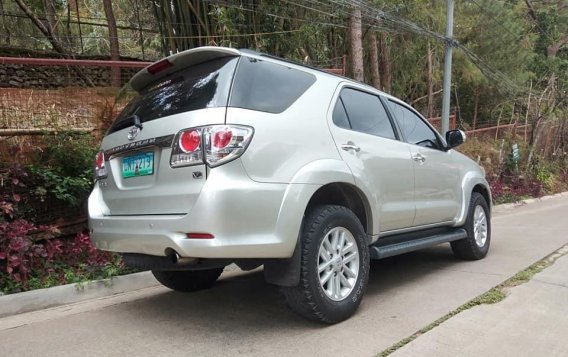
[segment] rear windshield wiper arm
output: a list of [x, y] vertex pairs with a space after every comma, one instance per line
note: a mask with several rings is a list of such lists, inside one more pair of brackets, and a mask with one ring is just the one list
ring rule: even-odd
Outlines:
[[140, 129], [141, 131], [143, 128], [143, 126], [141, 120], [139, 116], [135, 114], [133, 114], [130, 118], [132, 119], [134, 126]]

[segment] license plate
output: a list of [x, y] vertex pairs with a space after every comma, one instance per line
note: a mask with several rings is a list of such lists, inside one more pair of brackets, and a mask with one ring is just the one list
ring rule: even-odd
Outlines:
[[152, 175], [154, 166], [154, 152], [145, 152], [147, 153], [142, 153], [123, 157], [122, 162], [122, 178], [128, 178], [140, 176]]

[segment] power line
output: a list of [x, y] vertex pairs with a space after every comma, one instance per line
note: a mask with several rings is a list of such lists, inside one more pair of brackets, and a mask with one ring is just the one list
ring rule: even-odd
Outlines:
[[[251, 37], [258, 36], [279, 35], [289, 33], [301, 32], [301, 29], [294, 30], [289, 30], [268, 32], [250, 33], [241, 34], [219, 35], [209, 35], [181, 36], [182, 35], [174, 36], [161, 36], [161, 38], [170, 39], [170, 38], [191, 39], [209, 39], [214, 38], [237, 37]], [[10, 35], [10, 38], [28, 38], [43, 39], [43, 37], [26, 36], [22, 35], [20, 36], [16, 36]], [[101, 39], [107, 39], [107, 36], [82, 36], [82, 38]], [[124, 39], [139, 38], [139, 36], [117, 36], [118, 39]], [[79, 38], [79, 36], [64, 36], [67, 38], [74, 39]], [[0, 36], [0, 38], [6, 37], [8, 36]]]
[[[482, 59], [470, 49], [456, 41], [448, 39], [444, 36], [436, 32], [424, 28], [413, 22], [400, 18], [382, 10], [373, 7], [363, 0], [357, 0], [356, 3], [365, 8], [364, 16], [368, 20], [385, 20], [410, 32], [445, 42], [451, 41], [453, 46], [462, 50], [465, 55], [469, 58], [472, 63], [476, 65], [487, 78], [493, 80], [500, 88], [505, 89], [507, 93], [512, 94], [523, 92], [527, 92], [526, 88], [520, 86], [509, 79], [507, 75], [492, 66]], [[345, 1], [331, 0], [336, 3], [346, 5]]]
[[[288, 16], [286, 16], [267, 12], [263, 15], [274, 18], [287, 20], [301, 22], [311, 24], [315, 24], [325, 26], [337, 27], [342, 28], [346, 28], [347, 26], [335, 23], [318, 21], [314, 19], [297, 18]], [[207, 0], [207, 2], [223, 6], [228, 8], [250, 12], [258, 13], [258, 10], [251, 7], [247, 7], [242, 5], [234, 5], [228, 1], [218, 0]], [[286, 2], [285, 0], [282, 1]]]
[[[342, 21], [350, 16], [350, 8], [354, 4], [362, 8], [362, 17], [372, 28], [380, 30], [401, 30], [434, 39], [445, 43], [449, 41], [445, 36], [408, 20], [395, 15], [391, 12], [374, 7], [364, 0], [349, 1], [345, 0], [333, 0], [326, 2], [315, 0], [306, 0], [301, 3], [290, 0], [281, 1], [312, 12], [318, 16], [322, 16]], [[519, 87], [501, 72], [494, 68], [468, 48], [452, 40], [452, 45], [461, 49], [466, 55], [482, 72], [486, 77], [490, 78], [507, 87], [511, 91], [518, 91]], [[207, 36], [186, 36], [182, 38], [201, 39], [229, 38], [260, 36], [272, 36], [288, 34], [302, 31], [301, 29], [293, 30], [238, 34], [227, 34]], [[324, 22], [313, 20], [299, 19], [266, 12], [264, 15], [289, 20], [340, 28], [346, 28], [346, 26], [330, 22]], [[259, 13], [259, 9], [238, 5], [233, 5], [229, 1], [215, 0], [210, 0], [209, 3], [244, 11]], [[103, 39], [103, 36], [81, 36], [85, 38]], [[140, 36], [118, 36], [122, 39], [137, 38]], [[172, 38], [179, 38], [181, 36], [161, 37], [165, 39]], [[471, 0], [475, 5], [480, 6], [476, 1]], [[65, 36], [71, 39], [79, 36]], [[19, 38], [29, 38], [29, 36], [19, 36]], [[181, 23], [172, 23], [177, 26]], [[16, 35], [10, 38], [18, 38]], [[132, 29], [138, 31], [140, 29]]]

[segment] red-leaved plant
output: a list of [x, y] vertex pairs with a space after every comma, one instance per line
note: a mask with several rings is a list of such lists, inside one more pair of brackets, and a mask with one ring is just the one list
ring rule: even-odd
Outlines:
[[37, 226], [25, 218], [25, 211], [21, 205], [32, 199], [26, 195], [26, 188], [24, 183], [27, 173], [20, 167], [13, 167], [1, 175], [0, 196], [0, 293], [10, 293], [101, 277], [100, 272], [104, 272], [106, 267], [121, 267], [120, 258], [114, 255], [96, 250], [87, 233], [80, 233], [72, 238], [62, 238], [56, 226]]
[[54, 227], [44, 226], [37, 227], [22, 219], [0, 224], [0, 291], [8, 293], [28, 290], [44, 286], [69, 283], [69, 277], [83, 276], [87, 278], [91, 277], [88, 271], [101, 270], [112, 261], [117, 260], [111, 254], [97, 250], [91, 242], [88, 235], [81, 232], [72, 239], [56, 239], [57, 231]]
[[495, 177], [489, 179], [493, 200], [497, 203], [513, 202], [522, 199], [530, 197], [541, 197], [545, 192], [543, 184], [531, 176], [527, 177], [523, 177], [512, 175], [502, 175], [499, 177]]

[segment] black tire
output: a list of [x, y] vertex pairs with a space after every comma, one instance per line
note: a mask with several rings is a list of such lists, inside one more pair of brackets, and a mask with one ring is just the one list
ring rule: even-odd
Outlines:
[[173, 290], [180, 292], [191, 292], [209, 288], [214, 284], [221, 274], [224, 268], [215, 268], [215, 269], [184, 271], [156, 271], [152, 270], [152, 273], [157, 280], [163, 285]]
[[[467, 232], [468, 238], [452, 242], [451, 245], [454, 255], [459, 258], [467, 260], [476, 260], [483, 259], [487, 254], [489, 250], [491, 238], [491, 226], [490, 213], [487, 201], [481, 193], [473, 192], [471, 198], [466, 222], [463, 227]], [[475, 212], [477, 207], [481, 207], [485, 213], [486, 221], [486, 227], [487, 235], [484, 243], [480, 245], [476, 242], [475, 235]]]
[[[336, 323], [346, 319], [353, 315], [359, 306], [367, 286], [370, 262], [369, 253], [365, 232], [359, 220], [352, 211], [342, 206], [331, 205], [317, 206], [308, 212], [305, 218], [301, 236], [301, 269], [300, 282], [297, 286], [282, 288], [288, 305], [293, 311], [308, 319], [329, 324]], [[324, 238], [329, 239], [328, 235], [336, 228], [344, 228], [350, 232], [356, 244], [356, 251], [359, 256], [359, 264], [354, 263], [358, 268], [358, 274], [349, 293], [339, 301], [331, 299], [326, 293], [320, 282], [318, 267], [320, 263], [320, 255], [319, 250]], [[340, 267], [348, 253], [339, 253], [339, 248], [337, 260], [342, 260], [340, 264], [334, 266]], [[345, 279], [342, 267], [340, 272], [334, 275], [342, 274]]]

